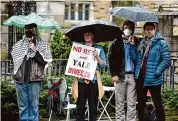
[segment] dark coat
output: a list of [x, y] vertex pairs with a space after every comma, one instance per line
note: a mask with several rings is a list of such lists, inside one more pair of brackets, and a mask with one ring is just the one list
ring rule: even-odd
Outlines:
[[115, 76], [121, 77], [123, 75], [122, 73], [124, 69], [122, 68], [125, 67], [124, 54], [124, 44], [122, 40], [113, 40], [110, 45], [108, 56], [109, 66], [109, 70], [112, 77]]

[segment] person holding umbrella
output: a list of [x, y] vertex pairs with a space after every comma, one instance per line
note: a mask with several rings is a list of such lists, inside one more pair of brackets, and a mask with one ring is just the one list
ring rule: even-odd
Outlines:
[[[76, 121], [84, 121], [85, 119], [85, 108], [86, 100], [88, 100], [89, 110], [89, 120], [92, 121], [96, 121], [97, 119], [97, 109], [99, 92], [98, 90], [97, 75], [95, 75], [93, 80], [87, 80], [80, 78], [78, 84], [78, 92], [77, 107], [77, 112]], [[84, 31], [84, 45], [90, 46], [95, 48], [99, 48], [101, 51], [99, 56], [96, 50], [95, 52], [94, 50], [93, 55], [98, 62], [98, 65], [96, 71], [100, 69], [100, 68], [104, 68], [106, 65], [106, 59], [105, 54], [103, 48], [94, 42], [94, 38], [95, 36], [91, 28], [86, 27]]]
[[[127, 20], [123, 22], [122, 29], [124, 33], [122, 36], [124, 38], [120, 38], [115, 40], [111, 43], [108, 56], [109, 66], [110, 73], [112, 77], [112, 79], [115, 85], [115, 91], [116, 109], [116, 121], [136, 121], [136, 92], [135, 88], [134, 71], [134, 64], [131, 59], [130, 56], [129, 51], [131, 39], [134, 39], [133, 34], [134, 34], [135, 24], [134, 22]], [[125, 97], [126, 95], [127, 105], [127, 112], [126, 114], [125, 111], [124, 107], [125, 105]]]
[[26, 16], [23, 15], [13, 16], [6, 20], [3, 24], [5, 25], [19, 27], [24, 28], [24, 34], [23, 38], [14, 45], [11, 53], [13, 61], [14, 68], [13, 71], [13, 78], [15, 82], [17, 98], [17, 101], [19, 109], [19, 120], [22, 121], [38, 121], [39, 113], [38, 109], [39, 105], [39, 97], [41, 85], [41, 83], [44, 79], [44, 70], [46, 66], [47, 68], [48, 63], [52, 62], [52, 57], [49, 46], [47, 41], [42, 40], [39, 33], [38, 29], [59, 29], [60, 27], [58, 23], [54, 20], [49, 19], [47, 18], [43, 18], [36, 14], [36, 13], [33, 12]]
[[100, 75], [99, 70], [105, 67], [106, 67], [106, 59], [104, 51], [102, 47], [95, 43], [98, 43], [96, 42], [110, 41], [117, 37], [119, 32], [119, 36], [122, 32], [119, 27], [111, 22], [99, 20], [95, 20], [91, 21], [84, 21], [80, 22], [69, 30], [70, 31], [66, 32], [66, 36], [71, 40], [79, 42], [83, 42], [83, 44], [92, 47], [100, 49], [100, 54], [98, 55], [97, 51], [93, 51], [93, 55], [95, 59], [96, 59], [98, 63], [94, 77], [92, 80], [88, 80], [81, 78], [74, 82], [72, 89], [73, 98], [77, 100], [77, 112], [76, 121], [84, 121], [85, 119], [85, 105], [87, 100], [88, 100], [89, 110], [89, 121], [96, 121], [97, 119], [97, 107], [99, 99], [101, 99], [104, 94], [104, 92], [102, 84]]
[[41, 85], [41, 81], [44, 80], [44, 68], [47, 63], [52, 61], [52, 58], [48, 44], [48, 42], [41, 40], [41, 39], [38, 32], [37, 31], [37, 25], [35, 24], [28, 24], [30, 25], [25, 25], [25, 35], [24, 35], [22, 40], [19, 41], [13, 46], [12, 55], [14, 67], [13, 74], [13, 78], [15, 81], [17, 97], [17, 99], [19, 110], [19, 120], [22, 121], [27, 121], [29, 120], [34, 121], [38, 121], [39, 112], [38, 111], [39, 101], [39, 97]]
[[150, 91], [156, 110], [157, 117], [159, 121], [165, 121], [165, 114], [163, 104], [161, 100], [161, 85], [163, 82], [162, 78], [162, 74], [164, 70], [168, 68], [170, 64], [170, 52], [168, 46], [168, 45], [164, 39], [160, 34], [156, 32], [155, 28], [155, 24], [152, 22], [148, 22], [146, 23], [145, 23], [143, 28], [144, 30], [144, 37], [138, 45], [137, 48], [133, 45], [130, 49], [130, 53], [132, 60], [136, 62], [135, 72], [136, 86], [138, 105], [138, 115], [139, 121], [145, 121], [144, 117], [144, 111], [146, 104], [146, 95], [148, 90]]

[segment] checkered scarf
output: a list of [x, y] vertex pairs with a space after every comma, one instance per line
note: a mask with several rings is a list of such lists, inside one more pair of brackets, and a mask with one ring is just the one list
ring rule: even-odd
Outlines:
[[[141, 51], [141, 52], [143, 55], [141, 66], [142, 68], [143, 64], [144, 57], [147, 57], [149, 53], [150, 48], [152, 45], [152, 40], [148, 38], [143, 38], [143, 39], [139, 44], [137, 48], [137, 52], [140, 51]], [[143, 49], [145, 49], [144, 53], [143, 50]]]
[[[140, 52], [144, 54], [143, 55], [144, 58], [146, 56], [147, 58], [149, 51], [149, 50], [152, 44], [152, 40], [148, 38], [143, 38], [143, 39], [140, 43], [137, 48], [137, 51], [142, 51]], [[145, 48], [145, 52], [143, 53], [143, 49]]]
[[[13, 47], [12, 53], [11, 53], [13, 60], [14, 65], [14, 69], [13, 73], [16, 74], [16, 73], [20, 67], [24, 59], [25, 55], [27, 55], [28, 54], [29, 46], [28, 38], [27, 38], [24, 36], [22, 40], [18, 41]], [[52, 62], [52, 57], [50, 52], [50, 48], [49, 47], [48, 42], [44, 41], [40, 39], [41, 40], [36, 40], [36, 48], [42, 56], [45, 61], [49, 63]]]

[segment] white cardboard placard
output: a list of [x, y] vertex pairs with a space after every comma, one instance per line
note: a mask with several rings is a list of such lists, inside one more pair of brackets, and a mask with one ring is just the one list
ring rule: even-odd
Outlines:
[[68, 75], [78, 77], [83, 77], [84, 79], [93, 80], [95, 74], [96, 66], [97, 68], [97, 63], [98, 63], [96, 59], [93, 55], [92, 52], [96, 50], [98, 52], [98, 56], [100, 53], [100, 49], [84, 45], [76, 43], [73, 43], [73, 44], [69, 57], [68, 62], [66, 68], [65, 74]]

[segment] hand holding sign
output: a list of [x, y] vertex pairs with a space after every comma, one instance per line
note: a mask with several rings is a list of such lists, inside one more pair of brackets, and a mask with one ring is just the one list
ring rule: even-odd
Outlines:
[[85, 79], [81, 76], [82, 77], [77, 77], [78, 80], [82, 80]]
[[92, 52], [94, 57], [97, 57], [98, 56], [98, 52], [96, 50], [96, 49]]
[[[76, 43], [73, 43], [73, 44], [68, 61], [66, 68], [65, 74], [67, 75], [74, 76], [80, 78], [89, 80], [93, 80], [95, 73], [96, 67], [98, 63], [97, 58], [98, 59], [100, 51], [100, 49]], [[97, 59], [94, 59], [92, 58], [94, 57]]]

